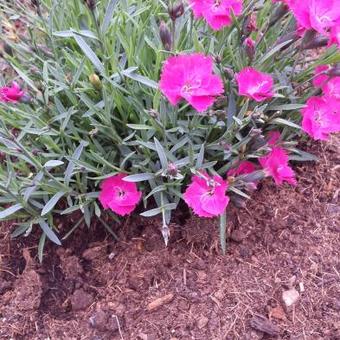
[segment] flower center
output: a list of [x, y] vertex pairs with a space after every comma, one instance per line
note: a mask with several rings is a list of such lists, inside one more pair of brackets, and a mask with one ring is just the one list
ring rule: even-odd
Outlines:
[[126, 194], [124, 190], [123, 190], [119, 187], [115, 187], [115, 191], [117, 196], [118, 196], [118, 198], [122, 199], [125, 195]]

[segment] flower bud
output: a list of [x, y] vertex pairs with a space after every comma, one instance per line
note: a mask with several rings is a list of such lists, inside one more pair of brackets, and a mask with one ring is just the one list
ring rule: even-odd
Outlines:
[[269, 23], [269, 27], [273, 26], [274, 25], [284, 16], [288, 13], [289, 9], [289, 7], [285, 4], [280, 4], [280, 5], [273, 13], [270, 19]]
[[254, 59], [255, 53], [255, 42], [249, 37], [247, 38], [246, 38], [243, 44], [244, 49], [246, 54], [250, 61], [252, 61]]
[[100, 90], [102, 88], [102, 84], [100, 79], [98, 75], [94, 73], [90, 75], [89, 78], [90, 83], [92, 84], [95, 89]]
[[168, 13], [169, 13], [171, 19], [174, 21], [178, 18], [182, 16], [184, 13], [184, 6], [182, 2], [179, 2], [174, 5], [170, 5], [168, 9]]
[[332, 77], [339, 77], [340, 75], [340, 63], [337, 64], [328, 71], [327, 74]]
[[94, 11], [94, 10], [96, 6], [96, 0], [84, 0], [86, 4], [89, 9], [89, 10]]
[[313, 39], [309, 41], [302, 44], [302, 48], [305, 50], [312, 49], [320, 48], [321, 47], [327, 46], [328, 42], [328, 37], [322, 36], [318, 36]]
[[164, 21], [161, 21], [159, 29], [160, 38], [162, 42], [163, 46], [165, 50], [170, 51], [171, 49], [172, 44], [172, 40], [170, 32], [167, 26]]
[[257, 29], [256, 22], [256, 15], [254, 14], [250, 14], [252, 15], [247, 16], [244, 21], [242, 27], [242, 34], [247, 37], [254, 31]]
[[167, 169], [168, 175], [171, 177], [176, 177], [178, 174], [178, 169], [176, 165], [177, 164], [172, 163], [169, 163]]
[[234, 78], [235, 74], [233, 70], [231, 68], [227, 67], [226, 67], [224, 68], [223, 69], [224, 73], [225, 73], [229, 80], [235, 79]]

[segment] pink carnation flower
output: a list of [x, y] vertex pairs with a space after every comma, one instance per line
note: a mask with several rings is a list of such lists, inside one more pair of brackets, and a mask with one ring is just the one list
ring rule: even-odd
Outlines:
[[339, 20], [340, 16], [340, 8], [338, 0], [306, 0], [302, 1], [298, 0], [290, 0], [289, 5], [296, 19], [301, 26], [308, 30], [313, 29], [318, 32], [322, 34], [326, 34], [327, 30], [335, 25], [337, 20]]
[[322, 88], [325, 95], [327, 97], [333, 98], [337, 100], [340, 100], [340, 77], [335, 77], [326, 82]]
[[226, 194], [227, 184], [221, 177], [217, 176], [210, 177], [207, 173], [203, 173], [198, 176], [193, 176], [192, 181], [183, 195], [184, 200], [189, 207], [193, 209], [194, 213], [201, 217], [207, 217], [209, 218], [220, 215], [224, 212], [229, 202], [229, 198]]
[[135, 183], [127, 182], [122, 179], [127, 176], [121, 173], [106, 179], [101, 183], [101, 191], [99, 197], [99, 199], [105, 210], [106, 209], [110, 209], [117, 214], [123, 216], [131, 213], [135, 208], [139, 201], [141, 197], [142, 193], [138, 191]]
[[267, 174], [273, 177], [274, 180], [277, 185], [281, 185], [285, 181], [295, 186], [296, 181], [294, 172], [288, 164], [289, 159], [287, 153], [281, 148], [275, 147], [267, 156], [259, 158], [259, 162]]
[[260, 102], [273, 97], [273, 81], [272, 77], [268, 74], [262, 73], [251, 67], [247, 67], [236, 74], [236, 78], [238, 85], [239, 91], [239, 95], [246, 96], [253, 99], [258, 102]]
[[240, 175], [249, 174], [255, 171], [256, 169], [255, 164], [249, 161], [245, 160], [239, 163], [238, 167], [231, 169], [227, 172], [227, 176], [232, 176], [236, 177]]
[[20, 86], [15, 82], [13, 82], [11, 87], [4, 87], [0, 88], [0, 102], [11, 102], [15, 103], [21, 100], [21, 99], [25, 94], [23, 90], [21, 90]]
[[232, 19], [231, 14], [233, 12], [235, 16], [242, 14], [242, 0], [190, 0], [190, 4], [192, 5], [193, 13], [196, 18], [204, 17], [204, 18], [213, 30], [219, 30], [224, 27], [228, 26], [232, 23]]
[[279, 131], [270, 131], [267, 136], [267, 140], [268, 144], [272, 146], [276, 145], [279, 140], [281, 137], [281, 135]]
[[216, 96], [217, 96], [224, 92], [222, 80], [217, 76], [212, 74], [213, 68], [213, 63], [211, 57], [208, 57], [201, 54], [194, 53], [189, 55], [181, 55], [168, 58], [163, 67], [160, 82], [160, 88], [163, 94], [167, 97], [171, 104], [175, 105], [182, 99], [184, 99], [192, 105], [197, 111], [202, 112], [212, 105]]
[[340, 50], [340, 19], [336, 24], [336, 25], [331, 28], [330, 33], [329, 46], [333, 45], [333, 44], [337, 45]]
[[329, 78], [330, 77], [326, 74], [324, 73], [327, 71], [331, 68], [329, 65], [320, 65], [315, 68], [315, 75], [313, 81], [313, 86], [316, 87], [322, 87]]
[[325, 97], [312, 97], [307, 100], [306, 107], [302, 111], [303, 118], [302, 123], [302, 129], [315, 140], [327, 140], [330, 133], [336, 132], [340, 131], [340, 101], [331, 98], [325, 99]]

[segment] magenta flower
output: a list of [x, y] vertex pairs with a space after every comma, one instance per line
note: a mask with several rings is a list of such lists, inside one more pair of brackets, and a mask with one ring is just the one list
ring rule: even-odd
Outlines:
[[210, 177], [207, 173], [201, 173], [200, 175], [196, 175], [192, 177], [192, 183], [188, 187], [182, 197], [189, 207], [193, 209], [194, 213], [201, 217], [207, 217], [209, 218], [220, 215], [224, 212], [229, 202], [229, 198], [226, 194], [227, 184], [221, 177], [217, 176]]
[[317, 97], [312, 97], [307, 100], [306, 106], [302, 111], [303, 118], [302, 123], [302, 129], [315, 140], [327, 140], [330, 133], [336, 132], [340, 131], [340, 101], [333, 98]]
[[337, 100], [340, 100], [340, 77], [335, 77], [326, 82], [322, 88], [325, 95], [327, 97], [333, 98]]
[[275, 131], [270, 131], [267, 136], [267, 140], [268, 144], [272, 146], [276, 145], [279, 140], [281, 137], [281, 135], [279, 131], [277, 131], [273, 130]]
[[268, 175], [272, 177], [277, 185], [281, 185], [285, 181], [295, 186], [296, 181], [294, 172], [288, 164], [289, 159], [287, 154], [284, 149], [276, 147], [275, 146], [269, 154], [263, 157], [259, 158], [259, 161], [264, 170]]
[[203, 17], [209, 25], [213, 30], [219, 30], [225, 26], [229, 26], [232, 22], [232, 18], [231, 13], [233, 12], [235, 16], [242, 14], [242, 0], [189, 0], [193, 10], [194, 15], [197, 19]]
[[306, 0], [302, 1], [296, 0], [290, 0], [289, 5], [296, 19], [301, 26], [308, 30], [313, 29], [321, 34], [326, 34], [328, 29], [335, 26], [336, 22], [340, 17], [340, 8], [338, 0]]
[[333, 45], [333, 44], [337, 45], [340, 50], [340, 19], [336, 24], [336, 25], [331, 28], [330, 33], [329, 46]]
[[316, 87], [322, 87], [329, 78], [329, 77], [326, 73], [331, 67], [328, 65], [320, 65], [315, 68], [315, 75], [313, 81], [313, 86]]
[[0, 102], [10, 102], [15, 103], [21, 100], [22, 98], [25, 94], [24, 92], [16, 82], [13, 82], [11, 87], [4, 87], [0, 88]]
[[231, 169], [227, 172], [227, 176], [231, 176], [236, 177], [240, 175], [250, 174], [256, 170], [255, 164], [249, 161], [245, 160], [239, 163], [238, 167]]
[[255, 69], [251, 67], [247, 67], [239, 72], [236, 76], [236, 80], [238, 84], [239, 91], [239, 95], [246, 96], [253, 99], [258, 102], [260, 102], [273, 97], [273, 80], [271, 75], [260, 72]]
[[114, 176], [108, 178], [104, 180], [101, 184], [101, 191], [99, 197], [99, 199], [105, 210], [106, 209], [110, 209], [117, 214], [123, 216], [129, 214], [133, 211], [140, 200], [142, 193], [138, 191], [135, 183], [127, 182], [122, 179], [127, 175], [121, 173]]
[[217, 76], [212, 74], [213, 68], [212, 58], [196, 53], [188, 55], [181, 55], [168, 58], [163, 67], [160, 82], [160, 88], [163, 94], [167, 97], [171, 104], [175, 105], [182, 99], [184, 99], [192, 105], [196, 110], [200, 112], [204, 111], [213, 104], [215, 97], [223, 93], [223, 81]]

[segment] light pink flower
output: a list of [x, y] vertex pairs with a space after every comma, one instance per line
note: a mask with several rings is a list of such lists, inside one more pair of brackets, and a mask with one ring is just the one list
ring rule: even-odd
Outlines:
[[235, 16], [242, 14], [242, 0], [189, 0], [193, 10], [194, 16], [197, 18], [205, 17], [204, 18], [213, 30], [219, 30], [225, 26], [229, 26], [232, 22], [232, 18], [231, 13], [233, 12]]
[[245, 160], [239, 163], [238, 167], [231, 169], [227, 172], [227, 176], [231, 176], [235, 177], [240, 175], [249, 174], [255, 171], [256, 169], [256, 168], [255, 164], [249, 161]]
[[267, 140], [268, 144], [272, 146], [276, 145], [279, 140], [281, 137], [281, 135], [279, 131], [270, 131], [267, 136]]
[[238, 85], [239, 91], [239, 95], [243, 95], [253, 99], [258, 102], [260, 102], [273, 97], [273, 78], [268, 74], [263, 73], [251, 67], [247, 67], [236, 74], [236, 78]]
[[333, 45], [333, 44], [337, 45], [340, 50], [340, 19], [336, 24], [336, 25], [331, 28], [330, 33], [329, 46]]
[[330, 77], [326, 74], [325, 73], [331, 68], [330, 65], [320, 65], [315, 68], [315, 75], [313, 81], [313, 86], [316, 87], [322, 87], [329, 78]]
[[340, 77], [333, 77], [335, 78], [331, 78], [328, 82], [326, 82], [322, 88], [323, 91], [326, 97], [330, 97], [336, 99], [336, 100], [340, 100]]
[[22, 98], [25, 94], [23, 90], [21, 90], [20, 86], [15, 82], [13, 82], [11, 87], [4, 87], [0, 88], [0, 102], [10, 102], [15, 103], [21, 100]]
[[307, 100], [306, 106], [302, 111], [303, 118], [302, 123], [302, 129], [315, 140], [327, 140], [330, 133], [336, 132], [340, 131], [340, 101], [334, 98], [316, 97], [312, 97]]
[[336, 22], [340, 17], [340, 8], [338, 0], [306, 0], [302, 1], [298, 0], [290, 0], [289, 5], [296, 19], [301, 26], [308, 30], [313, 29], [322, 34], [326, 34], [328, 29], [335, 26]]
[[123, 179], [127, 175], [122, 173], [105, 179], [101, 184], [101, 191], [99, 197], [99, 199], [105, 210], [106, 209], [110, 209], [117, 214], [123, 216], [131, 213], [135, 208], [139, 201], [141, 197], [142, 193], [138, 191], [135, 183], [124, 181]]
[[275, 146], [269, 154], [263, 157], [259, 158], [259, 161], [266, 173], [272, 177], [277, 185], [281, 185], [285, 181], [295, 186], [296, 181], [294, 172], [288, 164], [289, 161], [288, 156], [284, 149], [276, 147]]
[[229, 202], [229, 198], [226, 194], [227, 187], [227, 183], [221, 177], [217, 176], [210, 177], [207, 173], [201, 173], [200, 175], [196, 175], [192, 177], [192, 182], [188, 187], [183, 195], [184, 200], [189, 207], [193, 209], [194, 213], [201, 217], [207, 217], [209, 218], [220, 215], [224, 212]]
[[201, 112], [205, 110], [214, 103], [215, 97], [223, 93], [223, 82], [219, 77], [213, 74], [213, 65], [212, 58], [196, 53], [195, 54], [174, 56], [167, 59], [163, 67], [160, 82], [160, 88], [163, 94], [167, 97], [171, 104], [175, 105], [182, 99], [184, 99], [192, 105], [197, 111]]

